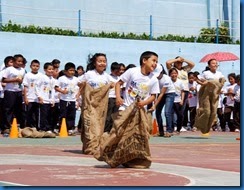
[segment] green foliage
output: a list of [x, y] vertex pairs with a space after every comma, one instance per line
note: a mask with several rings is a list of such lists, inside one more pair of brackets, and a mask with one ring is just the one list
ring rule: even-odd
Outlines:
[[[41, 27], [33, 25], [25, 26], [21, 26], [20, 24], [16, 24], [9, 21], [8, 23], [4, 25], [0, 25], [0, 31], [11, 32], [29, 33], [40, 34], [58, 35], [73, 36], [77, 36], [79, 32], [75, 32], [71, 30], [66, 30], [58, 28], [46, 27]], [[154, 38], [151, 39], [153, 40], [162, 41], [166, 41], [189, 42], [212, 43], [216, 43], [216, 28], [202, 28], [198, 37], [193, 36], [189, 37], [182, 36], [169, 34], [168, 35], [164, 35]], [[115, 32], [107, 33], [103, 31], [99, 33], [86, 33], [84, 32], [80, 34], [85, 37], [95, 37], [104, 38], [125, 39], [148, 40], [150, 40], [150, 35], [149, 35], [145, 33], [139, 35], [132, 33], [126, 33], [128, 34]], [[229, 29], [223, 23], [219, 28], [219, 43], [228, 44], [235, 43], [240, 45], [240, 41], [233, 42], [229, 35]]]

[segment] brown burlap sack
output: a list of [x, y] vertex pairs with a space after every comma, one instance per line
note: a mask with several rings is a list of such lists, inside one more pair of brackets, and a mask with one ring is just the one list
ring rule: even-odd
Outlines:
[[200, 90], [199, 91], [199, 107], [196, 115], [194, 127], [198, 128], [203, 134], [208, 133], [210, 130], [213, 124], [216, 120], [217, 110], [219, 98], [219, 95], [223, 86], [225, 81], [227, 81], [223, 78], [218, 79], [220, 80], [213, 80], [209, 81], [206, 85], [201, 86]]
[[104, 127], [107, 113], [108, 101], [108, 96], [109, 90], [111, 85], [109, 84], [99, 88], [95, 89], [92, 88], [89, 84], [85, 84], [83, 88], [82, 95], [82, 102], [81, 113], [82, 117], [81, 136], [81, 140], [83, 144], [83, 153], [86, 154], [93, 154], [94, 151], [98, 145], [100, 136], [102, 135], [104, 131]]
[[125, 110], [117, 113], [112, 116], [114, 121], [113, 126], [110, 133], [104, 133], [100, 140], [100, 144], [98, 148], [94, 154], [94, 157], [100, 161], [104, 161], [114, 168], [122, 164], [122, 165], [126, 167], [141, 168], [149, 168], [151, 164], [150, 152], [149, 145], [149, 139], [150, 135], [149, 132], [151, 123], [150, 122], [145, 109], [138, 109], [134, 103]]
[[49, 133], [44, 131], [40, 132], [35, 129], [37, 128], [26, 127], [25, 128], [21, 130], [21, 135], [18, 137], [27, 138], [54, 138], [57, 136], [53, 133]]

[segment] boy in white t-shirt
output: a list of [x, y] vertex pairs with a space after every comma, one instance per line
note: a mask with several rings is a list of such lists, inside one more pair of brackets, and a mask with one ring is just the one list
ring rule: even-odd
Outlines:
[[[140, 57], [140, 67], [138, 67], [132, 68], [128, 70], [120, 76], [120, 80], [116, 83], [115, 87], [116, 99], [116, 104], [121, 107], [119, 107], [119, 110], [124, 110], [130, 105], [134, 102], [135, 102], [138, 97], [140, 101], [136, 103], [139, 108], [143, 108], [143, 106], [146, 110], [146, 106], [151, 103], [156, 99], [156, 95], [160, 92], [158, 81], [158, 80], [154, 74], [152, 73], [155, 69], [157, 65], [158, 61], [158, 56], [156, 53], [149, 51], [145, 51], [147, 52], [142, 53]], [[121, 98], [121, 86], [126, 82], [125, 93], [123, 94], [123, 98]]]
[[4, 119], [3, 134], [8, 135], [10, 132], [10, 130], [12, 123], [13, 118], [16, 117], [17, 121], [20, 125], [20, 128], [24, 128], [24, 120], [22, 116], [22, 104], [23, 100], [22, 95], [22, 82], [25, 74], [25, 70], [22, 67], [22, 66], [24, 62], [24, 57], [20, 54], [16, 54], [18, 55], [14, 55], [14, 61], [13, 66], [6, 68], [4, 73], [3, 74], [2, 82], [6, 84], [4, 92], [3, 108], [4, 110]]
[[59, 92], [60, 92], [60, 117], [61, 121], [60, 122], [60, 126], [62, 123], [62, 119], [66, 117], [66, 124], [69, 136], [70, 135], [75, 135], [74, 128], [75, 128], [76, 108], [76, 102], [78, 94], [79, 89], [78, 85], [79, 83], [79, 79], [73, 75], [75, 75], [75, 64], [70, 62], [69, 62], [65, 64], [65, 70], [64, 73], [66, 74], [58, 78], [58, 82], [55, 86], [55, 90]]
[[55, 84], [56, 83], [54, 77], [53, 79], [53, 74], [54, 70], [53, 65], [49, 62], [48, 62], [44, 64], [44, 68], [45, 74], [41, 75], [41, 76], [37, 83], [37, 93], [40, 110], [39, 124], [38, 130], [43, 131], [47, 131], [45, 132], [51, 133], [53, 132], [52, 117], [51, 107], [54, 106], [54, 96], [55, 92], [54, 88]]
[[37, 94], [37, 88], [36, 86], [37, 82], [41, 76], [42, 74], [38, 72], [38, 71], [40, 67], [40, 62], [37, 60], [35, 59], [31, 61], [30, 69], [31, 67], [31, 72], [28, 72], [25, 76], [23, 80], [24, 90], [24, 102], [26, 106], [26, 126], [31, 127], [37, 128], [38, 130], [39, 112], [39, 106]]

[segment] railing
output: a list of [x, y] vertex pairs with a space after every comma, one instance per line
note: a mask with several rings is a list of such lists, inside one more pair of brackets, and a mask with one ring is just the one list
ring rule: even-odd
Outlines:
[[[219, 37], [226, 35], [219, 34], [219, 29], [220, 23], [226, 22], [230, 23], [229, 28], [230, 33], [227, 37], [238, 39], [240, 39], [240, 21], [229, 21], [217, 19], [217, 20], [178, 18], [173, 18], [154, 15], [135, 15], [111, 13], [64, 9], [47, 9], [10, 5], [0, 4], [0, 25], [5, 25], [10, 20], [13, 22], [24, 26], [33, 25], [41, 27], [51, 27], [71, 30], [77, 32], [77, 36], [81, 36], [85, 33], [113, 32], [122, 33], [147, 34], [149, 34], [149, 39], [160, 36], [169, 34], [189, 37], [192, 36], [199, 36], [201, 28], [208, 28], [208, 24], [211, 23], [212, 27], [216, 28], [216, 43], [219, 43]], [[205, 34], [205, 36], [213, 36], [213, 34]]]

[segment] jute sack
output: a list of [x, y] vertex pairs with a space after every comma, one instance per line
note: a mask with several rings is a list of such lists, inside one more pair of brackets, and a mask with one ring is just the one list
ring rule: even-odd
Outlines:
[[19, 137], [22, 138], [20, 137], [25, 138], [54, 138], [57, 136], [53, 133], [49, 133], [44, 131], [41, 132], [36, 130], [36, 128], [26, 127], [20, 131], [20, 133]]
[[95, 89], [93, 89], [90, 85], [86, 83], [83, 88], [82, 93], [82, 102], [81, 113], [82, 117], [81, 132], [81, 140], [83, 144], [83, 153], [86, 154], [93, 154], [94, 151], [98, 145], [100, 136], [102, 135], [104, 131], [104, 127], [107, 113], [108, 101], [108, 96], [109, 90], [111, 85], [109, 84], [99, 88]]
[[147, 115], [145, 109], [138, 109], [134, 104], [130, 105], [126, 110], [117, 112], [116, 114], [112, 115], [113, 120], [114, 120], [112, 129], [111, 129], [110, 133], [104, 133], [100, 139], [100, 144], [98, 148], [94, 154], [94, 157], [100, 161], [104, 161], [109, 164], [112, 168], [122, 165], [126, 167], [139, 168], [149, 168], [151, 164], [151, 156], [149, 146], [149, 141], [150, 133], [149, 135], [150, 126], [150, 122]]
[[210, 130], [213, 124], [216, 120], [217, 110], [219, 98], [219, 95], [223, 86], [225, 81], [227, 81], [223, 78], [218, 79], [220, 80], [213, 80], [209, 81], [206, 85], [201, 86], [200, 90], [199, 91], [199, 107], [196, 115], [195, 122], [194, 126], [199, 129], [202, 133], [208, 133]]

